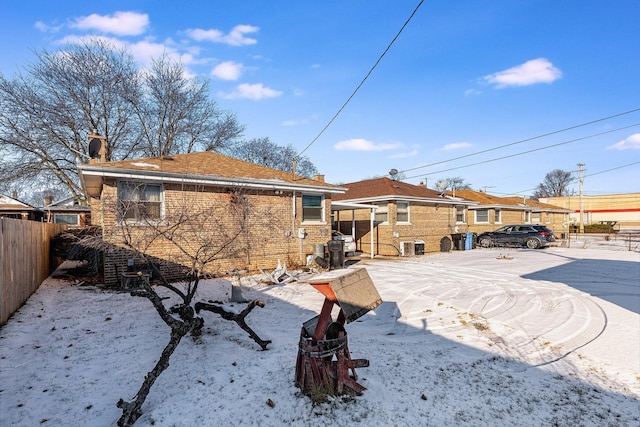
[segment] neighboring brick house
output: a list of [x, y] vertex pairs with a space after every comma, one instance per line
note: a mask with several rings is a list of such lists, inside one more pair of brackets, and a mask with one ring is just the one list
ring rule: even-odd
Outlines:
[[44, 221], [50, 223], [55, 223], [66, 224], [72, 227], [84, 227], [91, 224], [91, 208], [82, 205], [73, 195], [64, 199], [54, 202], [47, 200], [48, 204], [41, 209], [44, 211]]
[[[346, 193], [333, 196], [333, 201], [376, 205], [373, 235], [373, 248], [371, 248], [370, 213], [368, 209], [354, 210], [355, 236], [359, 250], [369, 254], [395, 256], [403, 254], [406, 244], [417, 243], [414, 247], [420, 254], [422, 247], [426, 253], [451, 249], [451, 234], [468, 232], [467, 209], [477, 202], [470, 201], [445, 195], [421, 185], [414, 185], [385, 178], [377, 178], [341, 185], [348, 189]], [[352, 219], [346, 215], [340, 216], [334, 215], [335, 227], [345, 234], [352, 234]]]
[[[231, 243], [211, 255], [214, 261], [208, 264], [208, 273], [221, 273], [234, 269], [246, 269], [251, 271], [274, 268], [279, 260], [288, 264], [305, 262], [306, 256], [314, 253], [314, 244], [327, 242], [331, 237], [330, 207], [332, 196], [343, 193], [346, 189], [326, 183], [321, 175], [310, 179], [210, 152], [202, 152], [151, 158], [111, 162], [100, 162], [93, 159], [91, 164], [78, 166], [80, 178], [92, 211], [92, 224], [102, 227], [104, 241], [114, 246], [105, 255], [105, 283], [114, 285], [119, 277], [119, 272], [125, 272], [129, 255], [122, 247], [121, 233], [125, 230], [138, 240], [149, 228], [144, 221], [153, 221], [168, 234], [150, 243], [144, 252], [155, 259], [165, 276], [171, 279], [178, 278], [184, 268], [191, 268], [189, 257], [185, 257], [169, 239], [176, 239], [182, 246], [191, 245], [192, 251], [202, 246], [197, 243], [205, 240]], [[177, 217], [206, 211], [206, 222], [195, 224], [182, 223]]]
[[43, 211], [17, 199], [17, 194], [12, 197], [0, 194], [0, 217], [10, 218], [24, 220], [29, 220], [41, 222], [43, 219]]
[[468, 190], [456, 190], [455, 195], [468, 200], [475, 200], [478, 204], [469, 208], [469, 230], [478, 233], [494, 230], [502, 225], [515, 224], [539, 224], [544, 225], [553, 230], [557, 237], [562, 238], [564, 233], [568, 232], [568, 215], [571, 211], [563, 208], [520, 197], [498, 197], [480, 191]]

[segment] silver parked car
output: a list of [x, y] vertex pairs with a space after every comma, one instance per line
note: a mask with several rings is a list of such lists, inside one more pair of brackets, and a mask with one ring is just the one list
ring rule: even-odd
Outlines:
[[332, 240], [340, 240], [344, 242], [344, 249], [345, 255], [354, 255], [357, 250], [357, 246], [355, 241], [351, 235], [346, 235], [338, 231], [334, 230], [332, 232]]

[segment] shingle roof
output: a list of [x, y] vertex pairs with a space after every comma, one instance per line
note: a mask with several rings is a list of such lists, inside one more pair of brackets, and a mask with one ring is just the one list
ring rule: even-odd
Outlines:
[[333, 196], [333, 200], [352, 200], [386, 196], [393, 197], [400, 197], [398, 196], [435, 199], [441, 198], [440, 193], [434, 190], [424, 187], [393, 180], [385, 177], [360, 181], [341, 185], [341, 186], [349, 189], [346, 193]]
[[309, 185], [333, 188], [337, 188], [337, 186], [317, 180], [295, 176], [291, 173], [285, 172], [211, 152], [198, 152], [159, 157], [99, 163], [79, 166], [79, 170], [101, 170], [105, 171], [110, 170], [144, 171], [156, 175], [168, 174], [210, 176], [233, 179], [235, 178], [265, 180], [277, 180], [300, 185]]
[[501, 197], [495, 196], [482, 192], [471, 190], [455, 190], [455, 196], [476, 201], [480, 204], [476, 208], [481, 208], [488, 205], [494, 206], [511, 207], [519, 209], [523, 209], [527, 207], [546, 210], [562, 210], [563, 208], [556, 206], [539, 202], [531, 199], [524, 199], [521, 197]]

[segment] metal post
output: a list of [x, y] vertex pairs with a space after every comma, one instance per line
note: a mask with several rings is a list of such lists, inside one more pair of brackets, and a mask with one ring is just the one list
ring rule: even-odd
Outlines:
[[586, 166], [582, 163], [578, 163], [577, 165], [579, 168], [579, 187], [580, 209], [580, 215], [579, 222], [580, 220], [579, 229], [580, 233], [583, 234], [584, 232], [584, 212], [583, 189], [583, 167]]

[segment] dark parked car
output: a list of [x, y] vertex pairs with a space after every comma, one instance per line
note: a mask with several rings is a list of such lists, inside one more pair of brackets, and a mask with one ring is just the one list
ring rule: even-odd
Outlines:
[[479, 235], [477, 239], [479, 245], [483, 247], [500, 246], [525, 246], [531, 249], [541, 248], [547, 246], [549, 242], [554, 242], [555, 238], [552, 230], [542, 225], [522, 224], [516, 224], [514, 225], [506, 225], [491, 232], [485, 232]]

